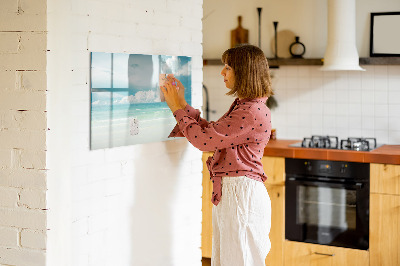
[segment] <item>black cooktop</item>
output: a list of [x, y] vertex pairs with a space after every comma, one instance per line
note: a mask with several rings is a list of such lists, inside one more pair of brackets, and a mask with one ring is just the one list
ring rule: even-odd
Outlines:
[[295, 143], [288, 146], [295, 147], [310, 148], [333, 149], [345, 150], [364, 151], [370, 151], [382, 145], [377, 145], [376, 138], [354, 137], [350, 137], [346, 139], [339, 140], [338, 136], [326, 136], [314, 135], [310, 137], [305, 137], [302, 142]]

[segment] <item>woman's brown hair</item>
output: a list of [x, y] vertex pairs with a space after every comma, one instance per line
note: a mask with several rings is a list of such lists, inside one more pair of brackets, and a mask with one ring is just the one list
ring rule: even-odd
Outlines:
[[226, 50], [222, 56], [222, 62], [233, 69], [235, 77], [235, 83], [234, 88], [229, 91], [226, 95], [233, 95], [240, 98], [250, 98], [252, 99], [262, 97], [268, 97], [274, 94], [271, 87], [271, 80], [269, 70], [268, 62], [262, 50], [255, 46], [251, 45], [240, 45], [240, 46]]

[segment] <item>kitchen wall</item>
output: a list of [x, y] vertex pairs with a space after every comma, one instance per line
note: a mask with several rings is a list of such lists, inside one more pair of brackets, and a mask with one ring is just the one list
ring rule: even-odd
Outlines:
[[160, 54], [192, 56], [192, 101], [194, 108], [202, 105], [202, 0], [152, 0], [148, 1], [130, 0], [53, 0], [49, 1], [1, 1], [0, 8], [0, 189], [0, 265], [75, 265], [201, 265], [201, 192], [202, 172], [201, 153], [182, 139], [93, 151], [89, 151], [90, 105], [89, 71], [91, 51], [104, 52]]
[[[365, 65], [366, 72], [341, 71], [335, 72], [321, 72], [318, 66], [282, 66], [278, 69], [272, 69], [273, 87], [279, 106], [272, 111], [272, 122], [277, 131], [278, 138], [300, 139], [313, 134], [336, 135], [340, 138], [346, 138], [351, 136], [376, 137], [379, 143], [400, 144], [400, 66], [380, 65]], [[326, 47], [327, 30], [327, 1], [282, 1], [278, 3], [274, 1], [254, 1], [249, 6], [239, 1], [215, 1], [205, 0], [203, 25], [204, 39], [204, 58], [219, 58], [223, 51], [230, 47], [230, 30], [236, 28], [238, 15], [243, 15], [243, 27], [250, 30], [250, 44], [258, 45], [258, 20], [257, 7], [263, 7], [262, 16], [262, 48], [267, 57], [272, 56], [273, 30], [272, 21], [279, 21], [278, 30], [289, 30], [300, 36], [307, 49], [305, 58], [322, 58]], [[370, 0], [366, 1], [356, 0], [357, 48], [361, 57], [369, 57], [369, 12], [400, 11], [400, 2], [389, 0], [378, 2]], [[204, 83], [210, 92], [210, 109], [216, 112], [209, 115], [211, 120], [217, 120], [230, 105], [233, 99], [224, 95], [227, 92], [220, 74], [222, 66], [204, 66]], [[226, 8], [232, 5], [232, 11]]]

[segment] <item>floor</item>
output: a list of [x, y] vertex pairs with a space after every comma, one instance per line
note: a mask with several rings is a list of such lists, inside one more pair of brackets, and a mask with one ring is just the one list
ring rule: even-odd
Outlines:
[[204, 258], [203, 256], [202, 261], [202, 266], [211, 266], [211, 259], [209, 258]]

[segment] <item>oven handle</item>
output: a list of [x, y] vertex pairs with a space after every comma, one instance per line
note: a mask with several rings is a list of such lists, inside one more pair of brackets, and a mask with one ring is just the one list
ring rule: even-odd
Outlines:
[[335, 256], [335, 254], [331, 254], [316, 252], [313, 253], [316, 255], [320, 255], [329, 256], [333, 256], [331, 257]]
[[306, 185], [316, 185], [321, 184], [330, 185], [328, 184], [339, 185], [344, 186], [349, 188], [360, 189], [363, 187], [363, 183], [361, 182], [352, 183], [340, 182], [324, 181], [326, 182], [319, 180], [313, 181], [305, 180], [301, 178], [292, 177], [288, 177], [287, 180], [288, 181], [292, 181]]

